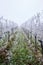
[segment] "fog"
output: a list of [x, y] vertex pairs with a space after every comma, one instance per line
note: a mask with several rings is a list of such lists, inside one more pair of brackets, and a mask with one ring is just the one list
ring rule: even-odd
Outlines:
[[19, 26], [30, 18], [35, 14], [37, 14], [37, 12], [39, 12], [43, 10], [43, 0], [0, 0], [0, 18], [2, 16], [7, 19], [10, 20], [11, 20], [18, 24]]

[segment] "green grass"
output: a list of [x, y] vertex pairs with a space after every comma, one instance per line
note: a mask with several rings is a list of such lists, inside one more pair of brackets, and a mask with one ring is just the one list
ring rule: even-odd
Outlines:
[[[25, 40], [25, 36], [22, 32], [18, 31], [13, 37], [13, 40], [10, 40], [11, 44], [10, 43], [11, 46], [9, 50], [8, 51], [10, 59], [7, 61], [9, 61], [8, 65], [10, 64], [13, 65], [30, 65], [28, 64], [35, 65], [39, 65], [41, 64], [37, 61], [34, 53], [31, 49], [32, 49], [32, 46], [30, 50], [29, 46], [28, 48], [28, 44], [29, 43], [25, 42], [24, 38]], [[32, 41], [32, 42], [34, 46], [34, 38]], [[7, 65], [5, 64], [4, 64], [0, 63], [0, 65]], [[1, 40], [0, 45], [1, 47], [2, 45], [1, 46], [2, 41]], [[3, 60], [2, 58], [0, 61]], [[14, 39], [15, 39], [15, 40], [14, 41]], [[10, 52], [10, 53], [9, 54], [9, 52]], [[5, 59], [5, 61], [6, 61], [6, 60]], [[4, 63], [4, 62], [3, 61], [3, 63]]]

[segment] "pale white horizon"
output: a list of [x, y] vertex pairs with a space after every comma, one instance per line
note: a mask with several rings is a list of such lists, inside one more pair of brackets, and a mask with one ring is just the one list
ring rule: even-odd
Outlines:
[[12, 20], [19, 25], [20, 25], [30, 18], [35, 14], [38, 12], [41, 12], [39, 11], [43, 10], [43, 0], [0, 0], [0, 16], [4, 16], [3, 17], [8, 19], [11, 20]]

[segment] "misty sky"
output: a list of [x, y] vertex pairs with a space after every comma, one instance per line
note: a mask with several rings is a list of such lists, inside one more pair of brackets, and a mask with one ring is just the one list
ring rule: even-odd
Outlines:
[[20, 25], [24, 22], [30, 18], [35, 14], [38, 12], [41, 12], [39, 11], [43, 10], [43, 0], [0, 0], [0, 16], [2, 16], [7, 19], [10, 20], [11, 20], [19, 24]]

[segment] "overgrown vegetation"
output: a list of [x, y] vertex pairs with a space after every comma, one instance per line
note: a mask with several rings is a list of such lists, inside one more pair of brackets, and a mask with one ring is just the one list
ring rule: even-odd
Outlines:
[[[26, 41], [25, 41], [25, 34], [22, 33], [22, 32], [19, 31], [19, 32], [17, 32], [14, 34], [13, 35], [7, 43], [6, 42], [4, 43], [3, 40], [0, 40], [0, 65], [41, 65], [41, 62], [39, 58], [40, 58], [40, 55], [41, 55], [41, 51], [40, 54], [38, 52], [40, 49], [37, 51], [37, 54], [35, 53], [35, 45], [33, 44], [36, 43], [34, 42], [34, 39], [32, 39], [32, 45], [28, 46], [28, 44], [30, 44], [30, 43], [26, 43]], [[5, 45], [3, 46], [3, 44]], [[39, 58], [38, 58], [39, 55]], [[31, 41], [31, 40], [30, 40]], [[33, 42], [34, 42], [34, 43]], [[6, 43], [6, 44], [5, 43]]]

